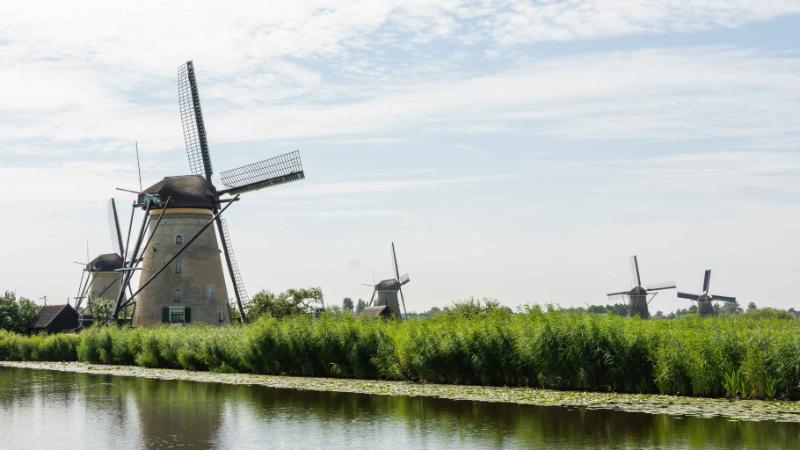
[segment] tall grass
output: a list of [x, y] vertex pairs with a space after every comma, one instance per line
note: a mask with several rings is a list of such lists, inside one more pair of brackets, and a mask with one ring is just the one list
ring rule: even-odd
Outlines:
[[539, 387], [556, 389], [656, 393], [719, 397], [800, 399], [800, 321], [777, 318], [756, 318], [745, 315], [703, 319], [695, 317], [649, 321], [557, 311], [543, 312], [535, 308], [521, 315], [498, 309], [481, 312], [439, 314], [430, 319], [401, 322], [370, 321], [350, 316], [266, 318], [250, 325], [221, 328], [200, 327], [136, 329], [92, 328], [76, 335], [26, 336], [0, 331], [0, 360], [77, 360], [87, 362], [210, 371], [402, 380], [425, 382]]

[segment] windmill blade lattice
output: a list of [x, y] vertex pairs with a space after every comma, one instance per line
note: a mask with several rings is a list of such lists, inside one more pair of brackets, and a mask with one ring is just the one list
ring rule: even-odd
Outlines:
[[235, 194], [262, 189], [268, 187], [300, 180], [305, 178], [299, 151], [288, 153], [250, 164], [234, 169], [224, 171], [220, 173], [221, 181], [228, 189], [222, 192], [230, 194]]
[[192, 60], [179, 67], [178, 76], [178, 93], [180, 114], [187, 154], [191, 172], [197, 175], [203, 175], [210, 181], [213, 172], [208, 147], [206, 134]]
[[228, 255], [231, 266], [233, 282], [239, 295], [239, 299], [242, 303], [246, 303], [249, 299], [249, 296], [245, 288], [239, 267], [233, 249], [231, 241], [230, 234], [227, 222], [225, 218], [220, 218], [222, 226], [222, 237], [228, 249]]

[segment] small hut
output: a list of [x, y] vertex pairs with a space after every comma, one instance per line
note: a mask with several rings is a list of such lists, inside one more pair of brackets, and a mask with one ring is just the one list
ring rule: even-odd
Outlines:
[[34, 333], [55, 333], [74, 330], [78, 328], [78, 313], [68, 304], [62, 305], [47, 305], [42, 307], [39, 311], [30, 330]]

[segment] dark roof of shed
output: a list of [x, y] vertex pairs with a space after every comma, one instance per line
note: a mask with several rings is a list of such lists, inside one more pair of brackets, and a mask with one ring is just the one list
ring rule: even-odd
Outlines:
[[98, 256], [87, 264], [86, 270], [90, 272], [107, 271], [113, 271], [123, 267], [123, 259], [119, 254], [113, 253], [108, 254], [103, 254]]
[[218, 196], [215, 187], [202, 176], [198, 175], [179, 176], [167, 177], [142, 191], [147, 194], [158, 194], [161, 201], [165, 201], [171, 196], [170, 204], [166, 207], [171, 208], [195, 208], [214, 209], [214, 201]]
[[390, 311], [387, 305], [380, 305], [382, 306], [367, 307], [363, 310], [363, 314], [364, 314], [366, 318], [372, 319], [380, 316], [384, 316], [388, 315]]
[[68, 304], [61, 305], [47, 305], [42, 307], [39, 311], [33, 323], [32, 328], [36, 329], [45, 328], [63, 311], [66, 309], [74, 309]]

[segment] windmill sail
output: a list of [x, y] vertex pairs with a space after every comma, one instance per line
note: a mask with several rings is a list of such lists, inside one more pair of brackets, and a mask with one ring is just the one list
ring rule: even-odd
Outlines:
[[647, 291], [659, 290], [672, 289], [676, 288], [676, 283], [674, 282], [665, 282], [661, 283], [657, 283], [649, 285], [646, 288]]
[[191, 172], [197, 175], [204, 175], [209, 181], [213, 173], [199, 97], [192, 60], [179, 67], [178, 76], [178, 87], [179, 107], [186, 149]]
[[108, 220], [110, 237], [114, 253], [122, 255], [122, 250], [124, 247], [119, 221], [114, 198], [111, 198], [108, 203]]
[[402, 285], [409, 281], [408, 274], [404, 274], [403, 277], [405, 277], [405, 283], [399, 273], [399, 269], [394, 242], [393, 241], [391, 245], [392, 251], [392, 255], [395, 271], [396, 279], [398, 283], [398, 290], [402, 304], [403, 310], [403, 316], [407, 318], [407, 314], [405, 305], [404, 296], [402, 290]]
[[637, 257], [635, 255], [631, 257], [630, 262], [632, 281], [635, 287], [637, 286], [641, 286], [641, 279], [639, 270]]
[[227, 222], [224, 218], [220, 218], [221, 224], [221, 235], [225, 246], [228, 250], [227, 257], [230, 264], [232, 282], [237, 295], [237, 301], [240, 302], [240, 313], [244, 312], [242, 303], [245, 303], [250, 299], [244, 285], [240, 270], [234, 253], [231, 241], [230, 234]]
[[298, 150], [237, 168], [221, 172], [220, 175], [222, 182], [228, 189], [220, 193], [235, 194], [262, 189], [268, 187], [300, 180], [305, 178], [299, 151]]

